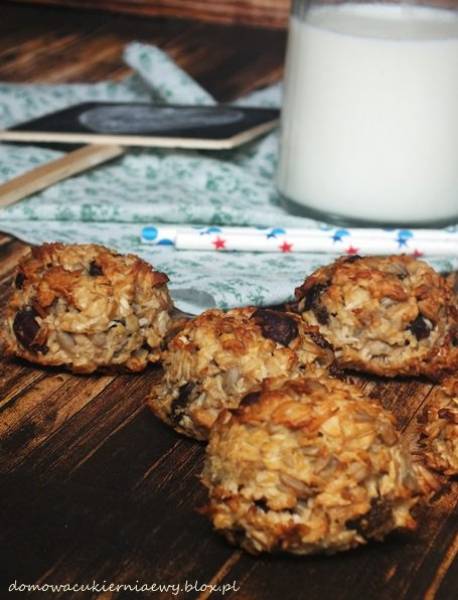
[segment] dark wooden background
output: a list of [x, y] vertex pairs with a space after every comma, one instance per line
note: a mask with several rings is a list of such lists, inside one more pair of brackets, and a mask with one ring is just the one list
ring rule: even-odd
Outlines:
[[[0, 361], [0, 578], [1, 599], [14, 579], [21, 583], [136, 583], [181, 583], [198, 580], [200, 584], [237, 582], [240, 591], [224, 596], [236, 600], [417, 600], [451, 600], [457, 596], [457, 484], [449, 482], [420, 515], [418, 532], [408, 536], [394, 536], [385, 542], [331, 557], [250, 557], [228, 546], [194, 509], [205, 503], [205, 494], [197, 479], [203, 461], [203, 446], [180, 437], [157, 421], [142, 404], [149, 385], [161, 374], [154, 367], [141, 376], [128, 375], [76, 376], [4, 360]], [[120, 59], [124, 43], [134, 39], [160, 45], [219, 99], [226, 100], [281, 78], [285, 33], [160, 19], [153, 20], [3, 3], [0, 24], [0, 80], [15, 82], [73, 82], [125, 77], [129, 72]], [[427, 401], [432, 387], [428, 382], [359, 379], [359, 384], [396, 414], [399, 427], [407, 435], [413, 431], [416, 414]], [[0, 234], [0, 304], [5, 302], [12, 272], [27, 245]], [[208, 593], [142, 595], [134, 593], [72, 594], [49, 594], [32, 597], [105, 599], [141, 597], [207, 599]]]
[[274, 28], [286, 28], [291, 0], [15, 0], [20, 2], [55, 5], [102, 10], [132, 14], [140, 14], [157, 17], [161, 16], [192, 19], [203, 21], [237, 24], [246, 24]]

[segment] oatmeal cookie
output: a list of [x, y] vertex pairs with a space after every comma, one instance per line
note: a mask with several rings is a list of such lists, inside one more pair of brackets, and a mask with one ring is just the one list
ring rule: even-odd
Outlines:
[[226, 312], [216, 309], [209, 310], [190, 322], [172, 339], [163, 355], [164, 379], [153, 387], [147, 401], [154, 413], [160, 418], [180, 432], [201, 440], [207, 439], [209, 431], [220, 411], [226, 407], [236, 407], [241, 397], [267, 377], [300, 375], [308, 367], [327, 368], [333, 361], [333, 354], [329, 346], [314, 327], [308, 327], [297, 315], [260, 308], [249, 307], [230, 310]]
[[380, 540], [395, 529], [413, 529], [416, 525], [410, 511], [426, 490], [398, 436], [389, 413], [368, 399], [353, 385], [323, 375], [292, 380], [267, 380], [259, 393], [251, 393], [244, 398], [237, 409], [222, 411], [211, 432], [202, 479], [209, 492], [209, 505], [203, 510], [211, 519], [215, 528], [232, 543], [240, 545], [250, 553], [281, 551], [295, 554], [332, 553], [364, 544], [371, 539]]
[[159, 357], [160, 344], [166, 333], [170, 317], [171, 303], [166, 283], [168, 278], [134, 255], [119, 255], [99, 245], [68, 245], [53, 243], [33, 248], [32, 253], [20, 263], [15, 276], [12, 295], [5, 312], [3, 335], [7, 353], [41, 365], [64, 366], [75, 372], [88, 373], [102, 367], [123, 367], [132, 371], [142, 371], [149, 361], [156, 361]]
[[448, 379], [441, 387], [434, 388], [427, 406], [418, 419], [420, 436], [419, 446], [428, 466], [449, 476], [458, 476], [458, 378]]
[[456, 372], [458, 368], [458, 315], [457, 300], [449, 283], [424, 262], [407, 256], [373, 257], [353, 257], [339, 259], [332, 264], [317, 270], [296, 290], [297, 310], [308, 324], [319, 326], [320, 332], [333, 346], [338, 364], [343, 367], [390, 377], [400, 375], [425, 375], [433, 379], [440, 379], [448, 373]]

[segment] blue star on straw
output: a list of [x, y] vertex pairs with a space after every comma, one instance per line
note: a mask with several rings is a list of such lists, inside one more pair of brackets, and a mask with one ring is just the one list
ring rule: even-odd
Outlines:
[[334, 242], [341, 241], [343, 237], [348, 236], [350, 235], [349, 231], [345, 229], [339, 229], [335, 231], [331, 238]]
[[266, 235], [267, 239], [277, 238], [277, 235], [285, 234], [286, 232], [286, 230], [281, 228], [274, 228], [267, 234]]
[[215, 233], [221, 233], [221, 228], [216, 226], [211, 226], [206, 228], [200, 232], [200, 235], [203, 235]]
[[397, 235], [396, 241], [398, 242], [398, 246], [401, 248], [402, 247], [407, 247], [409, 239], [413, 238], [413, 233], [409, 230], [400, 230]]

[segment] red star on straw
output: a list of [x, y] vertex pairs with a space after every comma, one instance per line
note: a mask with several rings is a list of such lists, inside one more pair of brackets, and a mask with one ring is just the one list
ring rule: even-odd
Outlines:
[[226, 241], [218, 236], [216, 239], [217, 240], [212, 241], [212, 243], [217, 250], [221, 249], [225, 249], [225, 247]]
[[417, 249], [415, 249], [412, 255], [414, 258], [418, 258], [423, 256], [423, 253]]
[[358, 254], [359, 249], [354, 247], [351, 245], [345, 250], [346, 254], [350, 255], [354, 255]]
[[279, 246], [280, 251], [284, 253], [292, 252], [293, 244], [292, 244], [285, 241]]

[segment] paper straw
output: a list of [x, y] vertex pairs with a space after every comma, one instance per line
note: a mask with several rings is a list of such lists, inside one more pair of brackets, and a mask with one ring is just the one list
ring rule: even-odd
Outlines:
[[342, 228], [322, 229], [230, 227], [208, 226], [204, 227], [174, 226], [146, 226], [142, 233], [142, 243], [160, 245], [172, 245], [181, 250], [273, 252], [309, 252], [343, 254], [412, 254], [416, 256], [458, 256], [458, 233], [452, 231], [419, 229], [415, 230], [399, 229], [388, 230], [355, 228], [347, 229]]
[[328, 239], [315, 237], [305, 238], [282, 236], [282, 239], [268, 239], [255, 236], [251, 237], [243, 234], [198, 236], [191, 232], [182, 232], [176, 236], [176, 249], [181, 250], [205, 250], [234, 251], [267, 252], [280, 252], [284, 253], [299, 252], [333, 253], [344, 254], [381, 254], [385, 255], [403, 253], [413, 254], [417, 256], [428, 255], [442, 256], [447, 255], [458, 255], [458, 243], [445, 241], [436, 242], [426, 240], [408, 247], [404, 246], [400, 247], [396, 240], [387, 240], [364, 237], [351, 237], [351, 243], [343, 244], [332, 244]]

